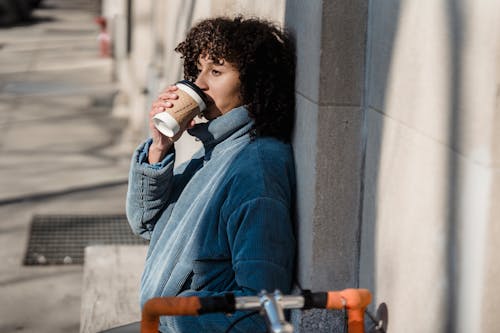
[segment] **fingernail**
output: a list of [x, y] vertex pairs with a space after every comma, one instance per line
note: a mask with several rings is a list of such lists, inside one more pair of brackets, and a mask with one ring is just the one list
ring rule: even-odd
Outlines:
[[166, 110], [162, 107], [159, 107], [159, 111], [162, 112]]
[[172, 105], [172, 103], [171, 102], [167, 102], [165, 103], [167, 107], [171, 107]]

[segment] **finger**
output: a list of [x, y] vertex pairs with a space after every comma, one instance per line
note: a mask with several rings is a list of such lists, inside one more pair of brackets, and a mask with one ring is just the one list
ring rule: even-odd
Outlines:
[[155, 108], [163, 106], [164, 107], [172, 107], [173, 105], [173, 103], [172, 102], [168, 100], [163, 100], [159, 99], [152, 103], [152, 108]]
[[151, 118], [153, 118], [156, 114], [164, 112], [166, 110], [163, 108], [154, 108], [150, 111], [149, 116]]
[[172, 86], [169, 86], [163, 90], [161, 91], [160, 95], [162, 94], [175, 92], [176, 91], [178, 90], [178, 87], [174, 85], [170, 85]]
[[179, 98], [179, 96], [178, 95], [174, 93], [168, 92], [169, 93], [164, 93], [160, 94], [158, 98], [161, 100], [170, 100], [168, 99], [175, 100]]
[[151, 109], [151, 110], [155, 110], [159, 108], [161, 105], [162, 107], [164, 102], [156, 102], [152, 104]]
[[168, 102], [163, 102], [156, 102], [152, 104], [151, 110], [157, 112], [163, 112], [167, 110], [165, 109], [171, 108], [173, 107], [173, 103], [166, 101]]
[[166, 108], [165, 107], [161, 105], [157, 105], [157, 106], [152, 108], [152, 111], [155, 113], [164, 112]]
[[193, 119], [188, 123], [187, 127], [188, 129], [193, 128], [196, 124], [196, 123], [195, 119]]
[[160, 108], [160, 107], [164, 107], [166, 106], [164, 102], [159, 102], [157, 103], [153, 103], [152, 107], [151, 108], [152, 110], [156, 110]]

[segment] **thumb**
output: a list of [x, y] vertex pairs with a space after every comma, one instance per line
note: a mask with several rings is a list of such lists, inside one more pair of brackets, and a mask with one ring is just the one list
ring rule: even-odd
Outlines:
[[195, 119], [193, 119], [188, 123], [187, 127], [188, 129], [193, 128], [196, 124], [196, 123]]

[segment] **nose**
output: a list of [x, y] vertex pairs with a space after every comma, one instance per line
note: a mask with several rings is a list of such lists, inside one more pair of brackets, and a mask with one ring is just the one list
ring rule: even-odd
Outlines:
[[205, 77], [204, 71], [201, 71], [198, 76], [195, 82], [196, 85], [201, 89], [205, 91], [206, 90], [208, 90], [208, 86], [206, 82]]

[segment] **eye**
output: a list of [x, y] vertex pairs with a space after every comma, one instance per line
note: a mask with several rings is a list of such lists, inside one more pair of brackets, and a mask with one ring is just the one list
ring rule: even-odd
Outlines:
[[213, 69], [211, 71], [212, 75], [217, 76], [218, 76], [222, 73], [220, 71]]

